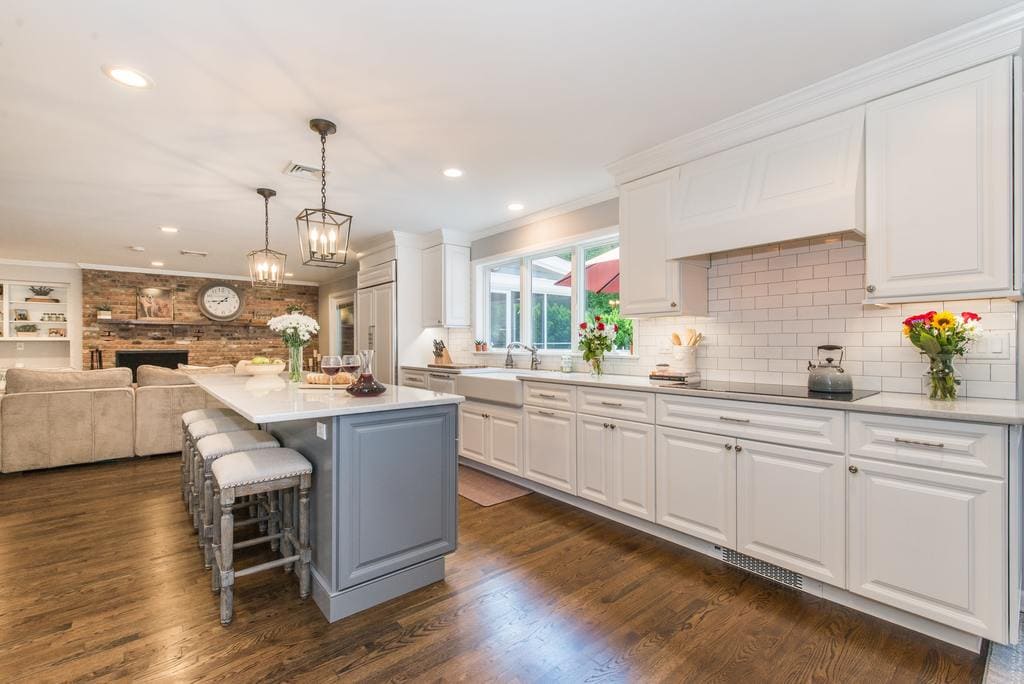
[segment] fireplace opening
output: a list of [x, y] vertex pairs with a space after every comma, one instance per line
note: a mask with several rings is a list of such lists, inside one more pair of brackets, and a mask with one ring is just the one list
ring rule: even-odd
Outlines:
[[188, 364], [189, 350], [127, 350], [123, 351], [116, 351], [115, 358], [116, 367], [126, 367], [131, 370], [133, 381], [137, 381], [136, 374], [137, 368], [141, 365], [153, 365], [176, 369], [179, 364]]

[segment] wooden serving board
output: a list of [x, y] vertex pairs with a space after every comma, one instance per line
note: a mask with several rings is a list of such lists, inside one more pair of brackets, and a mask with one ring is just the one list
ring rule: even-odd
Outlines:
[[433, 368], [460, 369], [471, 369], [486, 368], [487, 366], [482, 364], [462, 363], [452, 363], [448, 364], [440, 363], [429, 363], [426, 367]]

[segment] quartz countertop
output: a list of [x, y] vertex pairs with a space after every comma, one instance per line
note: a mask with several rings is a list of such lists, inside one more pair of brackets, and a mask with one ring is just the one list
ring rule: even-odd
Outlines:
[[267, 423], [342, 415], [387, 411], [447, 404], [457, 404], [463, 402], [463, 397], [429, 390], [391, 385], [385, 385], [386, 392], [375, 397], [360, 398], [351, 396], [343, 389], [335, 388], [333, 393], [328, 389], [301, 389], [294, 383], [289, 383], [284, 375], [257, 376], [215, 375], [193, 375], [195, 383], [219, 401], [254, 423]]
[[596, 378], [587, 373], [567, 373], [535, 371], [518, 375], [519, 379], [526, 381], [545, 382], [611, 389], [645, 391], [664, 394], [820, 408], [839, 410], [1011, 425], [1024, 425], [1024, 401], [977, 398], [962, 398], [952, 402], [933, 401], [922, 395], [888, 392], [883, 392], [854, 401], [848, 401], [741, 393], [666, 386], [665, 383], [652, 381], [643, 376], [606, 375]]

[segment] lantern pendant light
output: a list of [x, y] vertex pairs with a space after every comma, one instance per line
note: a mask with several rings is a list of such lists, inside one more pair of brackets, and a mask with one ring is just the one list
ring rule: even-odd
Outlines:
[[265, 247], [248, 253], [248, 258], [251, 283], [254, 288], [269, 289], [278, 289], [284, 282], [285, 267], [287, 254], [269, 249], [269, 198], [276, 196], [276, 191], [268, 188], [259, 188], [255, 191], [264, 198], [265, 208]]
[[310, 129], [320, 134], [322, 171], [321, 176], [321, 208], [306, 208], [296, 217], [302, 262], [306, 265], [336, 268], [347, 264], [352, 216], [328, 209], [326, 202], [326, 138], [337, 131], [335, 124], [324, 119], [312, 119], [309, 123]]

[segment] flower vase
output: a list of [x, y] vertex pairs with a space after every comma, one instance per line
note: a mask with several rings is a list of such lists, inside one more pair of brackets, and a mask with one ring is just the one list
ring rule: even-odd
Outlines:
[[301, 382], [302, 378], [303, 346], [289, 346], [289, 380], [292, 382]]
[[962, 385], [962, 379], [960, 374], [956, 369], [953, 363], [953, 355], [940, 355], [929, 359], [929, 370], [925, 374], [923, 382], [924, 390], [930, 400], [947, 401], [956, 400]]
[[590, 367], [590, 374], [592, 377], [599, 378], [603, 375], [603, 363], [604, 359], [603, 356], [598, 356], [588, 360]]

